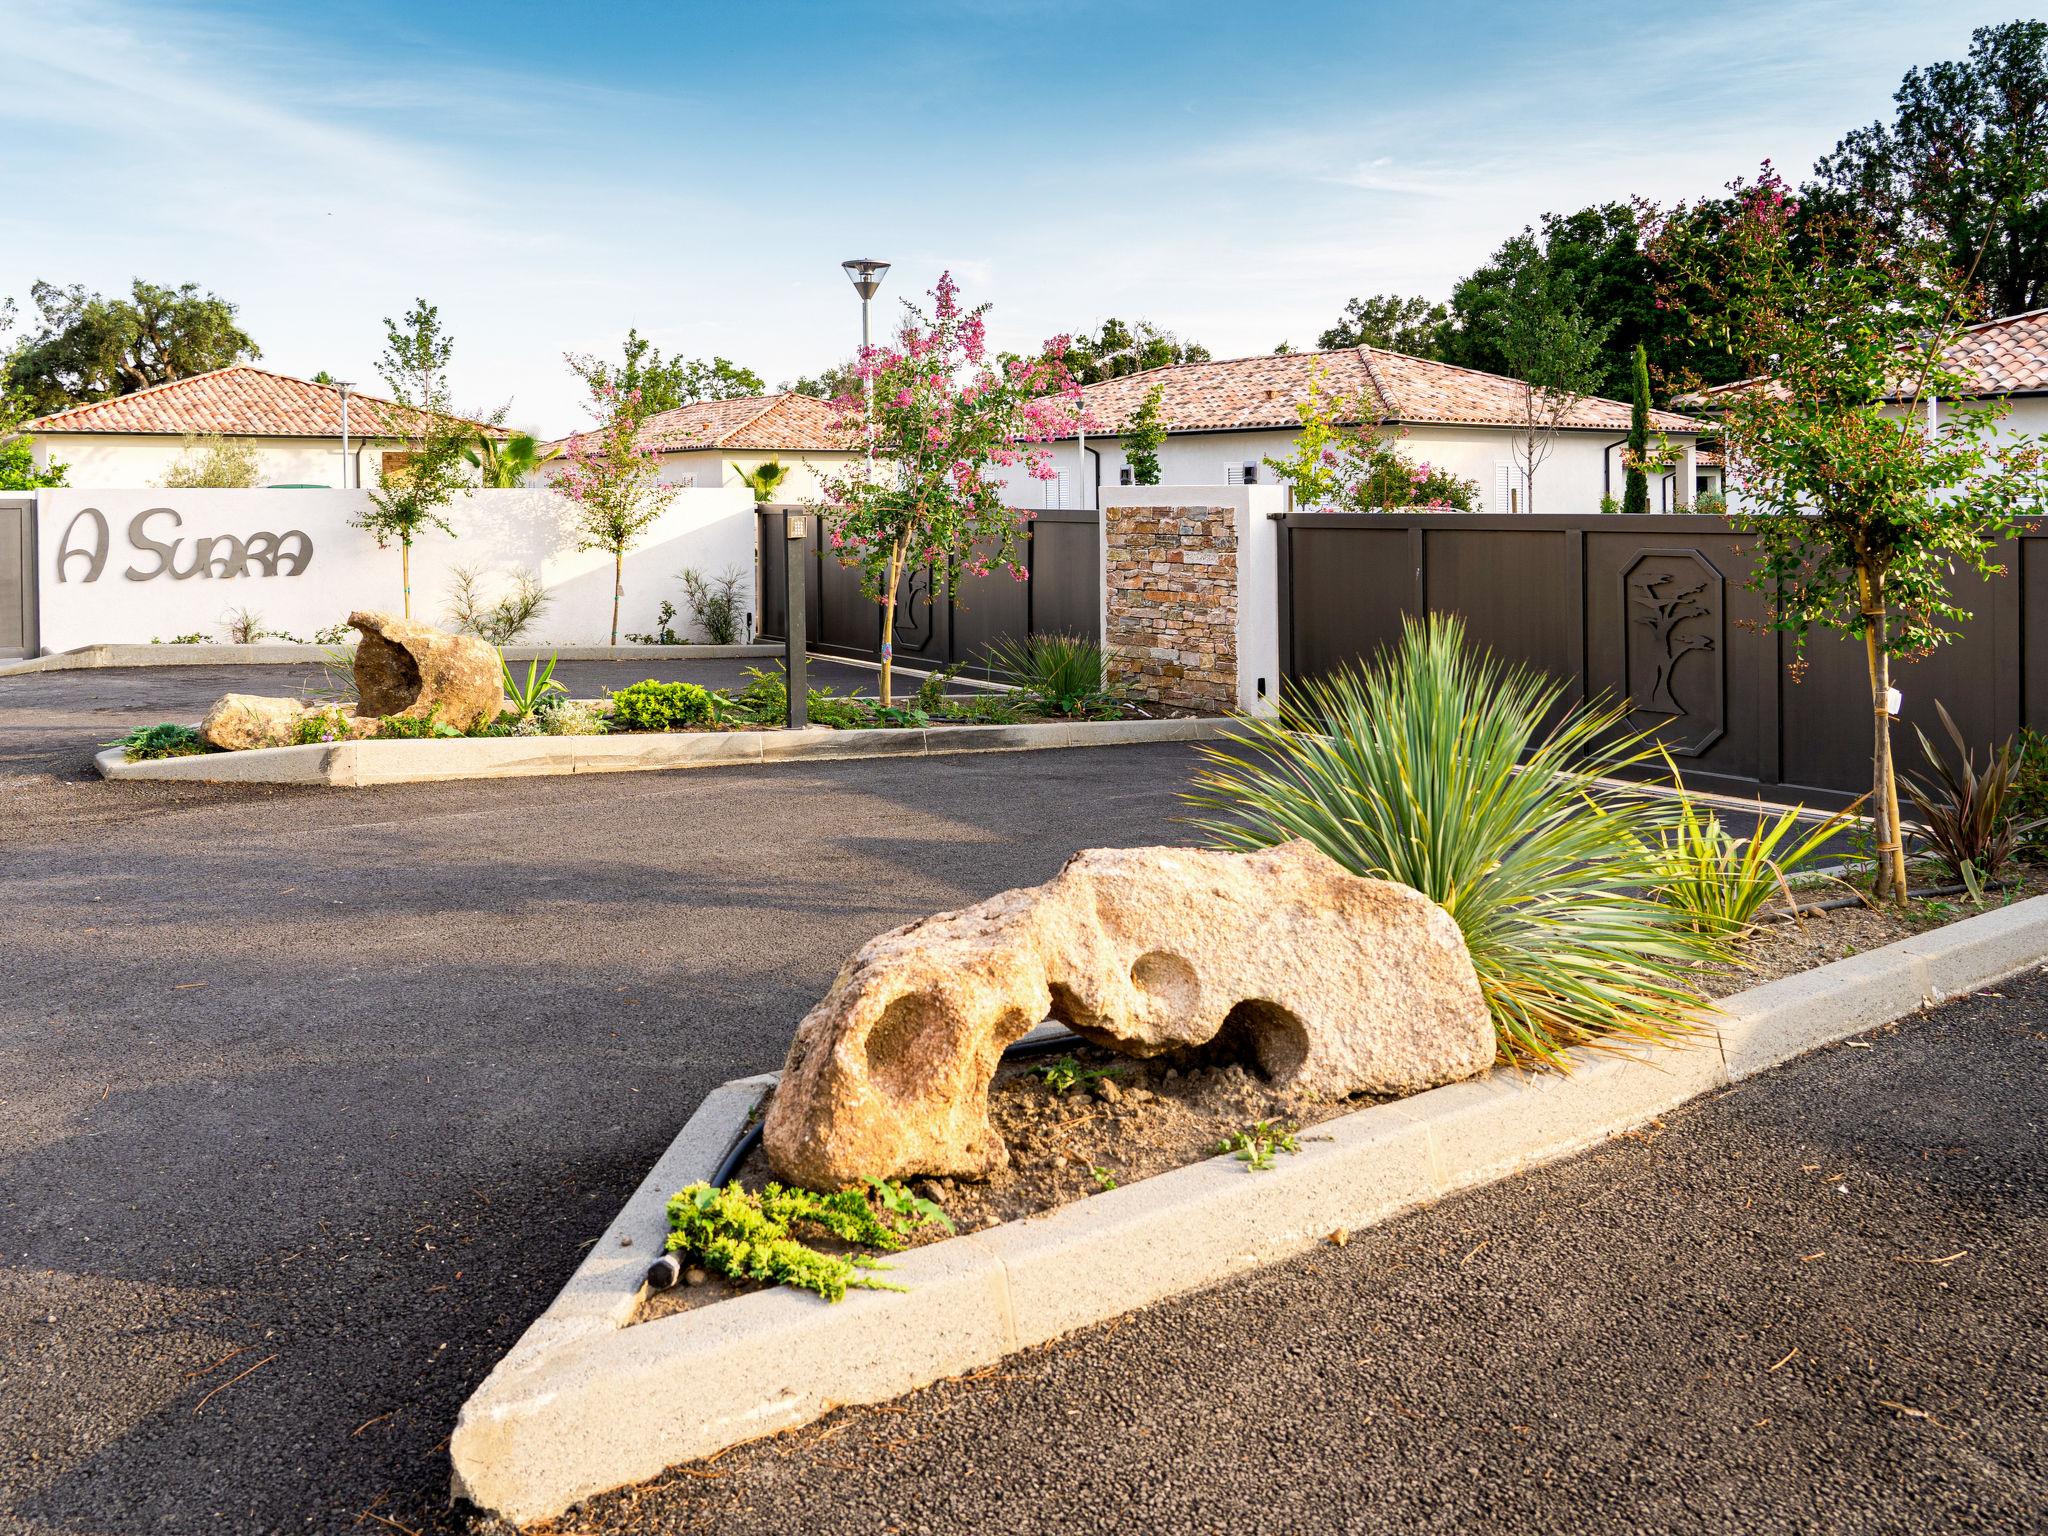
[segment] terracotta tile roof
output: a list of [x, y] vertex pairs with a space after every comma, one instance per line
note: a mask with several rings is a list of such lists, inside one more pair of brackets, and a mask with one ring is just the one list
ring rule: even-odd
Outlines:
[[672, 452], [726, 449], [745, 451], [845, 451], [849, 443], [837, 427], [838, 413], [828, 402], [806, 395], [786, 393], [777, 395], [697, 402], [650, 416], [641, 428], [640, 441]]
[[[1508, 378], [1368, 346], [1323, 352], [1282, 354], [1167, 366], [1089, 386], [1082, 393], [1091, 418], [1110, 434], [1119, 431], [1154, 386], [1163, 386], [1162, 409], [1170, 430], [1183, 432], [1296, 427], [1299, 418], [1294, 407], [1307, 397], [1313, 371], [1321, 369], [1321, 389], [1328, 395], [1372, 403], [1382, 418], [1390, 423], [1512, 426], [1520, 421], [1524, 386]], [[1563, 423], [1566, 428], [1627, 432], [1630, 405], [1590, 396], [1576, 404]], [[1652, 424], [1658, 431], [1699, 431], [1701, 423], [1671, 411], [1652, 411]]]
[[[1951, 365], [1974, 380], [1981, 398], [2048, 391], [2048, 308], [1980, 322], [1967, 328], [1945, 357]], [[1745, 379], [1700, 390], [1681, 399], [1708, 406], [1718, 397], [1754, 388], [1759, 380]]]
[[[39, 434], [80, 433], [184, 434], [241, 437], [340, 437], [340, 392], [338, 388], [246, 365], [235, 365], [62, 411], [25, 424], [23, 431]], [[352, 391], [349, 396], [349, 427], [353, 437], [404, 438], [408, 410], [385, 399]], [[479, 430], [502, 436], [506, 429], [470, 422]]]
[[1984, 396], [2048, 391], [2048, 308], [1991, 320], [1970, 327], [1948, 355], [1949, 361], [1978, 381]]

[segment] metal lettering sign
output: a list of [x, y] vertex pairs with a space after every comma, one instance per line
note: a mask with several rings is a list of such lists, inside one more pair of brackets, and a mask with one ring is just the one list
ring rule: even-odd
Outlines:
[[[183, 519], [175, 509], [159, 505], [136, 514], [125, 527], [126, 541], [139, 558], [122, 572], [126, 581], [145, 582], [167, 575], [175, 582], [194, 578], [229, 579], [239, 576], [297, 576], [310, 565], [315, 550], [310, 535], [297, 528], [280, 534], [263, 529], [247, 536], [220, 534], [194, 537], [186, 554], [187, 539], [178, 535]], [[96, 508], [86, 506], [74, 515], [59, 543], [55, 559], [56, 581], [69, 582], [74, 561], [84, 562], [83, 584], [98, 581], [109, 558], [110, 530], [105, 515]]]

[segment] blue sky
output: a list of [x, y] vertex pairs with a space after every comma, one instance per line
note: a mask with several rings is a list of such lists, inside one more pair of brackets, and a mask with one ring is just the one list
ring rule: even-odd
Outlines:
[[372, 380], [385, 317], [426, 294], [456, 334], [455, 395], [466, 408], [512, 401], [512, 420], [558, 432], [579, 423], [579, 396], [561, 353], [613, 349], [629, 325], [688, 355], [728, 354], [776, 382], [847, 356], [858, 338], [858, 307], [837, 262], [861, 254], [895, 261], [876, 319], [950, 267], [1008, 346], [1120, 316], [1163, 323], [1226, 356], [1310, 343], [1352, 294], [1395, 289], [1440, 297], [1505, 236], [1542, 213], [1635, 194], [1664, 199], [1707, 192], [1766, 157], [1799, 174], [1847, 128], [1883, 115], [1906, 67], [1963, 55], [1971, 27], [2021, 15], [2013, 4], [1370, 4], [962, 0], [934, 3], [755, 0], [517, 4], [0, 0], [8, 79], [0, 89], [0, 291], [24, 304], [32, 279], [123, 289], [131, 277], [198, 282], [236, 301], [272, 367]]

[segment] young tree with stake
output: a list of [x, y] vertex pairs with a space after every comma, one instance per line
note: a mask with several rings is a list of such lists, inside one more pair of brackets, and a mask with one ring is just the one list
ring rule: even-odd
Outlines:
[[893, 637], [899, 590], [914, 563], [932, 567], [932, 592], [956, 591], [963, 573], [982, 577], [1001, 566], [1020, 582], [1028, 578], [1019, 550], [1031, 512], [1006, 508], [1001, 486], [985, 477], [988, 467], [1024, 464], [1035, 479], [1055, 478], [1044, 450], [1028, 447], [1072, 430], [1080, 417], [1079, 388], [1061, 361], [1070, 339], [1055, 336], [1035, 358], [994, 359], [986, 350], [985, 305], [963, 310], [950, 274], [941, 274], [929, 314], [911, 304], [894, 346], [868, 347], [857, 362], [856, 375], [872, 382], [870, 403], [849, 396], [837, 402], [846, 439], [869, 450], [866, 458], [823, 480], [829, 546], [843, 564], [861, 569], [864, 591], [882, 606], [880, 694], [885, 706], [892, 701]]
[[400, 546], [404, 617], [410, 618], [410, 553], [417, 538], [430, 526], [454, 536], [444, 511], [456, 496], [470, 490], [465, 456], [471, 437], [472, 427], [449, 414], [448, 368], [453, 342], [440, 326], [437, 308], [418, 298], [401, 325], [386, 317], [387, 346], [378, 366], [380, 374], [401, 408], [396, 414], [407, 432], [410, 450], [405, 465], [370, 494], [371, 507], [354, 521], [373, 535], [381, 549], [395, 540]]
[[640, 391], [621, 389], [606, 378], [590, 381], [592, 409], [600, 425], [569, 440], [551, 484], [573, 504], [571, 524], [579, 549], [607, 551], [615, 562], [610, 644], [618, 645], [624, 555], [670, 504], [679, 487], [660, 479], [661, 449], [641, 441], [639, 435], [644, 416]]
[[1981, 386], [1950, 361], [1971, 309], [1969, 280], [1934, 242], [1887, 244], [1863, 219], [1829, 214], [1797, 221], [1798, 204], [1768, 163], [1756, 183], [1737, 182], [1722, 234], [1718, 271], [1707, 271], [1661, 241], [1661, 231], [1688, 214], [1683, 205], [1652, 228], [1652, 252], [1673, 257], [1660, 291], [1704, 333], [1725, 336], [1750, 379], [1705, 397], [1721, 411], [1723, 439], [1736, 489], [1735, 525], [1756, 537], [1757, 563], [1749, 585], [1770, 601], [1773, 626], [1803, 639], [1816, 624], [1863, 641], [1872, 714], [1872, 786], [1880, 898], [1904, 901], [1906, 871], [1891, 743], [1891, 662], [1924, 654], [1955, 637], [1947, 623], [1967, 618], [1948, 586], [1957, 569], [2002, 576], [1995, 550], [2048, 495], [2041, 443], [1998, 430], [2007, 402], [1981, 400]]

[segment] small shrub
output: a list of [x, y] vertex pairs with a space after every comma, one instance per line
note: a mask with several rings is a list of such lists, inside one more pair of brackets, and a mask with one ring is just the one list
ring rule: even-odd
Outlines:
[[457, 566], [451, 573], [449, 623], [455, 632], [479, 637], [500, 648], [524, 635], [553, 599], [535, 571], [514, 572], [512, 591], [493, 601], [485, 599], [480, 592], [481, 576], [472, 568]]
[[607, 728], [607, 716], [601, 707], [586, 701], [564, 700], [551, 708], [537, 709], [533, 718], [538, 722], [540, 733], [549, 736], [603, 735]]
[[992, 668], [1004, 674], [1043, 713], [1059, 716], [1122, 713], [1121, 692], [1109, 682], [1104, 652], [1093, 641], [1069, 634], [1047, 633], [1019, 639], [1011, 637], [993, 644], [987, 655]]
[[2008, 801], [2015, 819], [2036, 829], [2027, 835], [2025, 841], [2030, 851], [2038, 852], [2043, 841], [2039, 828], [2048, 825], [2048, 737], [2024, 727], [2014, 741], [2014, 769], [2008, 793]]
[[1657, 895], [1694, 931], [1729, 940], [1748, 932], [1773, 892], [1783, 892], [1792, 906], [1789, 883], [1853, 822], [1856, 806], [1826, 820], [1795, 842], [1789, 842], [1801, 823], [1798, 810], [1787, 810], [1771, 823], [1760, 822], [1747, 837], [1737, 838], [1726, 831], [1712, 813], [1701, 813], [1689, 795], [1681, 795], [1676, 820], [1662, 829], [1654, 851]]
[[193, 645], [209, 644], [212, 638], [204, 632], [190, 632], [176, 635], [165, 641], [158, 637], [152, 637], [150, 644]]
[[713, 701], [708, 691], [698, 685], [680, 682], [664, 682], [648, 679], [619, 690], [612, 695], [611, 728], [617, 731], [666, 731], [706, 723], [713, 718]]
[[259, 643], [271, 634], [263, 625], [261, 615], [247, 608], [229, 610], [223, 621], [227, 634], [227, 644], [251, 645]]
[[103, 745], [124, 748], [124, 760], [132, 762], [203, 754], [211, 750], [196, 728], [186, 725], [167, 722], [145, 727], [138, 727], [119, 740]]
[[692, 568], [681, 572], [686, 598], [693, 620], [704, 631], [708, 644], [727, 645], [739, 642], [743, 615], [740, 589], [745, 579], [744, 572], [732, 567], [715, 577], [707, 577]]
[[1198, 823], [1221, 847], [1258, 848], [1302, 837], [1354, 873], [1408, 884], [1447, 909], [1462, 931], [1507, 1060], [1563, 1066], [1566, 1049], [1616, 1036], [1663, 1042], [1690, 1032], [1689, 1016], [1703, 1001], [1694, 965], [1724, 957], [1722, 945], [1681, 925], [1655, 897], [1654, 831], [1668, 811], [1600, 784], [1655, 757], [1647, 733], [1627, 730], [1625, 705], [1595, 703], [1564, 709], [1546, 734], [1541, 722], [1560, 701], [1562, 684], [1466, 647], [1462, 625], [1454, 616], [1409, 623], [1396, 647], [1371, 665], [1287, 692], [1272, 716], [1239, 720], [1226, 748], [1212, 748], [1191, 803], [1221, 813]]
[[1698, 496], [1692, 508], [1695, 513], [1719, 517], [1728, 515], [1728, 504], [1725, 496], [1719, 493], [1707, 492]]
[[926, 675], [916, 691], [913, 700], [914, 707], [928, 714], [936, 713], [945, 702], [945, 691], [947, 684], [957, 675], [963, 663], [956, 663], [934, 671]]
[[807, 695], [808, 716], [812, 723], [835, 729], [851, 730], [897, 728], [922, 728], [930, 723], [930, 716], [916, 707], [883, 705], [879, 700], [858, 694], [840, 696], [827, 688], [812, 690]]
[[1902, 772], [1898, 780], [1921, 817], [1921, 832], [1938, 862], [1976, 896], [1983, 885], [1997, 879], [2025, 836], [2038, 828], [2041, 822], [2018, 822], [2009, 803], [2021, 760], [2011, 740], [1991, 752], [1981, 776], [1977, 770], [1973, 754], [1945, 707], [1936, 701], [1937, 714], [1958, 756], [1953, 764], [1939, 752], [1923, 730], [1915, 729], [1922, 749], [1936, 779], [1931, 787]]
[[658, 606], [656, 630], [652, 633], [627, 633], [625, 638], [629, 643], [675, 645], [684, 643], [683, 638], [673, 629], [673, 622], [677, 615], [677, 609], [672, 602], [663, 599]]

